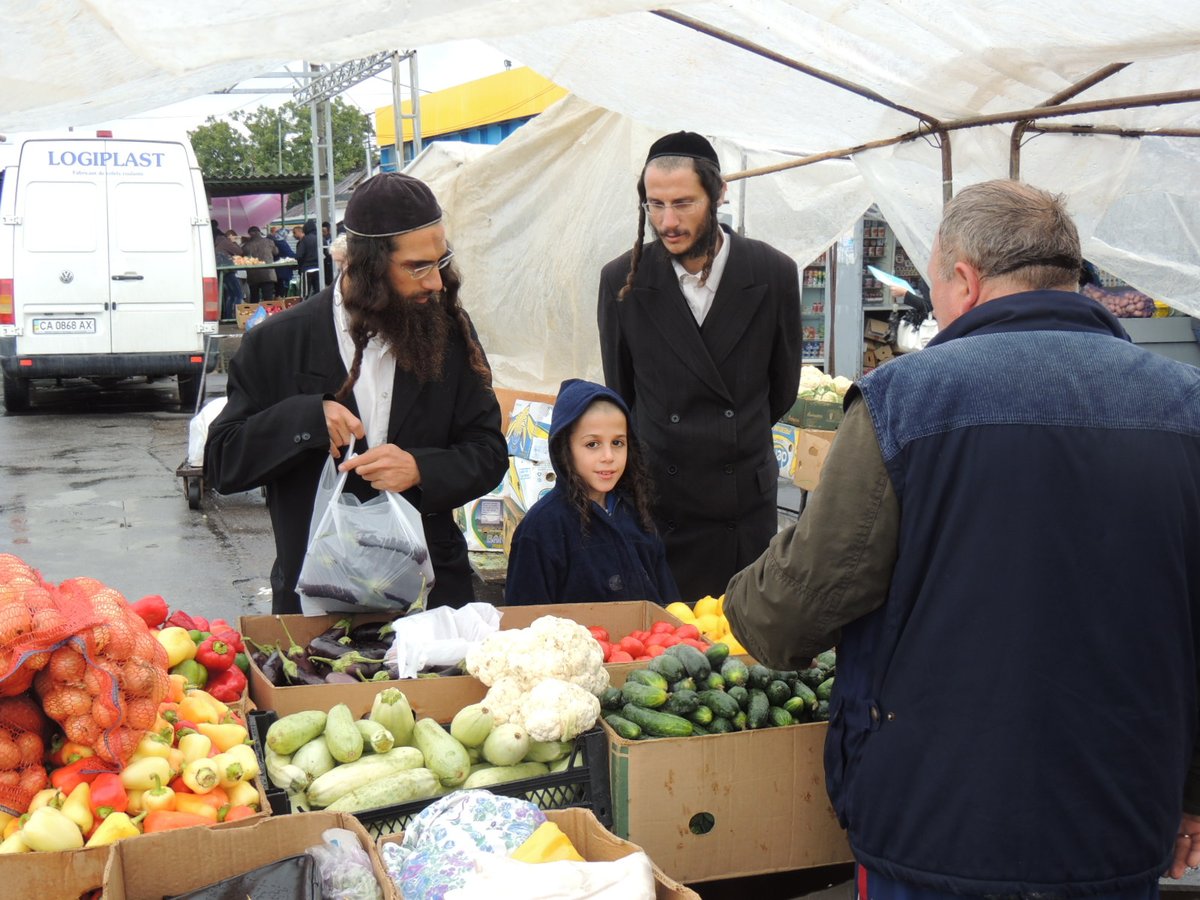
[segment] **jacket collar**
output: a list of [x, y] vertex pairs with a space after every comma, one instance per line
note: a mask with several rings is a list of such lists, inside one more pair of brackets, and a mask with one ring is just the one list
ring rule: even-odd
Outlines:
[[1074, 292], [1052, 291], [1028, 291], [997, 298], [975, 307], [943, 329], [928, 344], [932, 346], [962, 337], [996, 333], [1030, 331], [1079, 331], [1108, 335], [1128, 341], [1129, 337], [1117, 318], [1098, 302]]

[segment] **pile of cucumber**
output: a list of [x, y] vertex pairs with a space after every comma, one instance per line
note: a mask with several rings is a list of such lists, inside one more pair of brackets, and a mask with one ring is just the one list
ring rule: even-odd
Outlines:
[[836, 662], [833, 649], [816, 656], [811, 667], [802, 671], [778, 671], [756, 663], [749, 666], [730, 654], [726, 644], [714, 643], [704, 652], [683, 644], [670, 647], [663, 654], [652, 659], [645, 668], [631, 672], [622, 688], [609, 687], [600, 697], [604, 720], [620, 737], [630, 740], [728, 733], [735, 731], [827, 720]]

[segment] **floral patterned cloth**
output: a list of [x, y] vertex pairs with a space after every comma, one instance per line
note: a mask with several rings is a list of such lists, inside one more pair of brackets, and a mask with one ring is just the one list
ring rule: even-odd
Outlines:
[[384, 844], [383, 857], [387, 872], [406, 900], [441, 900], [447, 891], [460, 887], [475, 870], [474, 858], [480, 853], [493, 853], [507, 856], [524, 842], [546, 819], [544, 813], [534, 804], [524, 800], [496, 795], [484, 790], [460, 790], [447, 795], [423, 810], [409, 823], [401, 844]]

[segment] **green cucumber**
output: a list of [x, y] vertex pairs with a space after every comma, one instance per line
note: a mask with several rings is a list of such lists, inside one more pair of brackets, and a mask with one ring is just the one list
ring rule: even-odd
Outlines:
[[626, 681], [621, 690], [626, 705], [630, 704], [649, 709], [655, 709], [664, 705], [668, 697], [667, 691], [659, 688], [651, 687], [647, 685]]
[[797, 722], [801, 722], [807, 719], [811, 711], [810, 707], [802, 697], [794, 696], [784, 702], [782, 708], [789, 712]]
[[691, 645], [681, 643], [668, 648], [664, 655], [672, 655], [682, 661], [689, 675], [699, 683], [708, 677], [711, 672], [712, 668], [705, 654]]
[[665, 652], [651, 659], [647, 665], [649, 669], [662, 675], [670, 685], [687, 677], [687, 671], [681, 660]]
[[818, 654], [815, 658], [815, 664], [830, 673], [834, 671], [836, 667], [836, 652], [831, 649]]
[[653, 737], [686, 737], [692, 735], [694, 730], [691, 722], [685, 718], [635, 705], [631, 703], [622, 708], [621, 715], [640, 727], [645, 735]]
[[825, 700], [820, 700], [818, 706], [813, 715], [814, 721], [828, 721], [830, 717], [829, 708], [829, 701]]
[[673, 693], [682, 690], [698, 691], [698, 686], [696, 680], [689, 676], [674, 682], [670, 685], [670, 689]]
[[773, 678], [773, 672], [765, 666], [757, 663], [749, 667], [749, 674], [747, 684], [748, 687], [763, 690]]
[[707, 727], [710, 733], [719, 734], [731, 733], [735, 730], [735, 726], [730, 720], [716, 716]]
[[606, 687], [599, 697], [602, 709], [608, 711], [615, 711], [620, 709], [624, 702], [621, 689], [610, 686]]
[[713, 670], [718, 671], [729, 656], [730, 650], [728, 645], [722, 642], [717, 642], [710, 645], [705, 654]]
[[710, 690], [699, 693], [700, 702], [710, 709], [716, 716], [731, 719], [740, 711], [737, 701], [724, 692]]
[[772, 706], [780, 706], [793, 695], [793, 692], [786, 682], [779, 680], [773, 680], [767, 684], [764, 690]]
[[[703, 736], [712, 733], [711, 728], [692, 721], [692, 736]], [[702, 710], [705, 707], [701, 707]]]
[[627, 740], [639, 740], [642, 736], [642, 729], [637, 724], [622, 716], [615, 713], [610, 713], [604, 716], [604, 721], [621, 737]]
[[735, 730], [746, 730], [748, 726], [748, 716], [746, 712], [739, 710], [739, 713], [730, 720]]
[[776, 727], [781, 727], [796, 724], [793, 716], [784, 708], [777, 706], [771, 706], [768, 711], [768, 725]]
[[834, 686], [835, 678], [831, 677], [824, 681], [816, 688], [815, 693], [818, 699], [828, 701], [831, 697]]
[[664, 712], [685, 716], [695, 710], [701, 703], [700, 697], [696, 692], [687, 690], [672, 692], [665, 704], [660, 708]]
[[745, 710], [748, 706], [749, 700], [749, 693], [747, 689], [740, 685], [735, 685], [726, 689], [726, 695], [734, 699], [741, 710]]
[[751, 729], [756, 729], [766, 727], [770, 705], [769, 701], [764, 691], [756, 688], [751, 688], [749, 706], [747, 710], [747, 726]]
[[704, 687], [710, 690], [725, 691], [726, 685], [724, 678], [718, 672], [712, 672], [704, 681]]
[[696, 709], [686, 715], [686, 718], [695, 725], [698, 724], [704, 726], [711, 724], [715, 717], [711, 708], [704, 705], [698, 705]]
[[747, 682], [749, 675], [748, 667], [740, 660], [732, 657], [725, 660], [720, 667], [720, 673], [728, 685], [744, 686]]
[[668, 680], [660, 673], [647, 669], [639, 669], [629, 673], [627, 677], [627, 682], [634, 682], [667, 691], [669, 686]]
[[814, 666], [799, 672], [799, 681], [814, 690], [823, 681], [828, 677], [826, 673], [822, 668]]
[[797, 681], [793, 691], [794, 697], [803, 701], [810, 711], [816, 710], [818, 702], [818, 698], [812, 688], [802, 681]]

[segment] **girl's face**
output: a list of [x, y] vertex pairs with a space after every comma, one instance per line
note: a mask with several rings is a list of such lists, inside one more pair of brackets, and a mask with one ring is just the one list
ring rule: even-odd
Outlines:
[[574, 425], [570, 440], [571, 459], [575, 469], [587, 486], [589, 498], [604, 506], [604, 496], [617, 485], [626, 467], [628, 449], [626, 416], [616, 405], [604, 400], [592, 404]]

